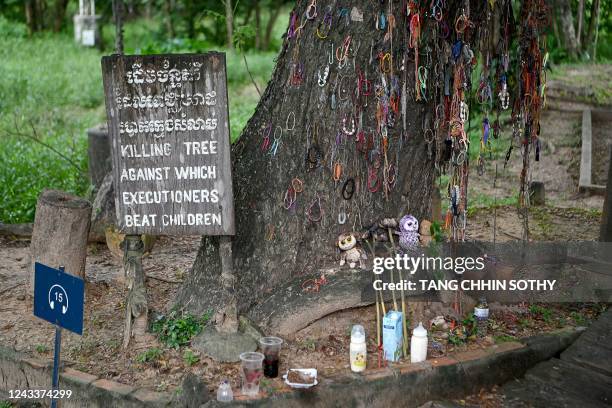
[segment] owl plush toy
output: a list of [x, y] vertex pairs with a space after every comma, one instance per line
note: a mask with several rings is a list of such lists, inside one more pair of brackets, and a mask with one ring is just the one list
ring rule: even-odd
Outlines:
[[365, 269], [365, 265], [364, 261], [367, 257], [364, 251], [357, 246], [357, 240], [355, 235], [351, 233], [343, 233], [338, 238], [337, 244], [341, 252], [340, 265], [348, 264], [353, 269], [359, 262], [360, 269]]
[[419, 222], [413, 215], [407, 215], [402, 217], [399, 223], [399, 245], [401, 249], [404, 253], [413, 253], [417, 251], [419, 246], [419, 235], [418, 231], [419, 227]]

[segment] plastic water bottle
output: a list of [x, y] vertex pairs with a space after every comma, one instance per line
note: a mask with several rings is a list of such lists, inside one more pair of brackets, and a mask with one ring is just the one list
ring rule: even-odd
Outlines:
[[228, 380], [224, 380], [220, 385], [217, 391], [217, 401], [222, 402], [229, 402], [233, 401], [233, 392], [231, 388], [231, 386]]
[[484, 337], [487, 335], [487, 331], [489, 312], [489, 307], [487, 303], [486, 298], [482, 297], [479, 302], [476, 306], [474, 310], [474, 315], [476, 320], [477, 326], [477, 333], [479, 337]]

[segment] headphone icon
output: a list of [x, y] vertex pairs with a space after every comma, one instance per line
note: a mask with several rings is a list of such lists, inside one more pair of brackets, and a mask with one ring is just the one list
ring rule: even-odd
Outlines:
[[53, 291], [53, 289], [57, 287], [62, 293], [63, 291], [63, 297], [61, 293], [58, 294], [56, 290], [56, 299], [61, 303], [63, 303], [65, 298], [65, 304], [66, 305], [62, 304], [62, 311], [61, 309], [62, 314], [66, 314], [68, 309], [68, 297], [67, 293], [63, 287], [57, 284], [54, 284], [50, 289], [48, 293], [48, 302], [51, 309], [54, 310], [55, 304], [55, 300], [51, 300], [51, 295]]

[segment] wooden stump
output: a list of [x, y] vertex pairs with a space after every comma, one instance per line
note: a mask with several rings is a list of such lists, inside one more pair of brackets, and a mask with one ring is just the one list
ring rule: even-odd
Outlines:
[[89, 172], [91, 183], [95, 188], [97, 190], [107, 174], [111, 171], [110, 150], [110, 145], [108, 131], [106, 125], [95, 127], [87, 130], [88, 140], [88, 150]]
[[88, 237], [92, 207], [89, 201], [58, 190], [44, 190], [38, 199], [30, 249], [31, 255], [31, 263], [28, 287], [28, 293], [33, 296], [34, 280], [34, 262], [39, 262], [54, 268], [64, 266], [67, 273], [84, 278]]

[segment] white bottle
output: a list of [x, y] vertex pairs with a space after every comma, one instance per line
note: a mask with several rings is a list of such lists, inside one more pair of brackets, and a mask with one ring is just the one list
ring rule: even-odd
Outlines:
[[364, 371], [366, 367], [367, 357], [367, 352], [365, 335], [365, 331], [362, 325], [354, 325], [351, 332], [350, 355], [350, 360], [351, 370], [354, 372], [360, 372]]
[[229, 402], [233, 401], [233, 392], [229, 383], [228, 380], [224, 380], [220, 385], [217, 391], [217, 401], [222, 402]]
[[411, 363], [416, 363], [421, 362], [426, 360], [427, 354], [428, 342], [427, 331], [420, 322], [418, 326], [413, 330], [413, 334], [411, 340], [410, 352], [411, 358]]

